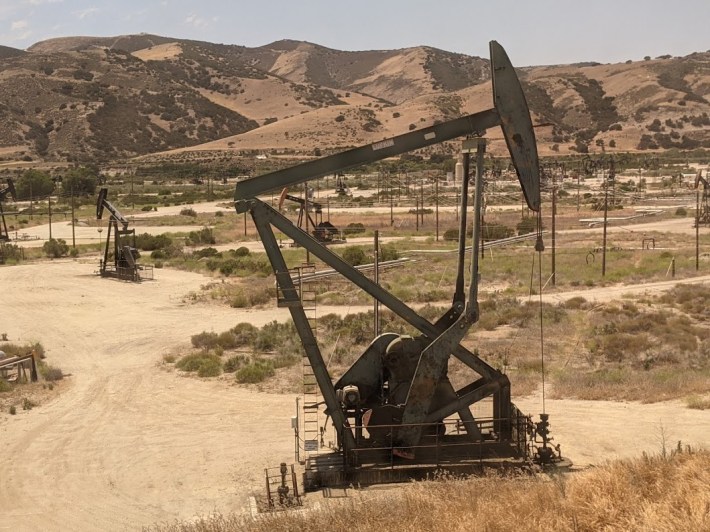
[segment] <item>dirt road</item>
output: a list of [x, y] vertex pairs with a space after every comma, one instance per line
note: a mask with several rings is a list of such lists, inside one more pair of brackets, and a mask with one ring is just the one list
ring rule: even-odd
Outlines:
[[[95, 263], [64, 260], [0, 268], [2, 308], [0, 327], [14, 342], [39, 341], [47, 348], [48, 361], [71, 374], [69, 388], [51, 401], [30, 411], [21, 411], [15, 416], [0, 412], [0, 530], [127, 530], [157, 522], [185, 519], [214, 512], [244, 511], [249, 493], [261, 492], [263, 468], [293, 461], [293, 442], [290, 421], [296, 397], [262, 393], [219, 381], [183, 377], [159, 368], [162, 355], [188, 343], [191, 335], [206, 330], [222, 331], [242, 320], [258, 325], [274, 319], [287, 319], [283, 310], [242, 311], [219, 305], [184, 303], [182, 297], [207, 282], [201, 275], [168, 270], [156, 270], [156, 280], [138, 285], [95, 277]], [[669, 444], [679, 440], [689, 444], [710, 446], [710, 416], [705, 412], [689, 410], [679, 403], [646, 404], [547, 400], [556, 439], [568, 456], [578, 464], [597, 463], [613, 457], [638, 455], [642, 450], [659, 451], [663, 432]], [[523, 411], [537, 414], [542, 407], [539, 396], [516, 400]]]

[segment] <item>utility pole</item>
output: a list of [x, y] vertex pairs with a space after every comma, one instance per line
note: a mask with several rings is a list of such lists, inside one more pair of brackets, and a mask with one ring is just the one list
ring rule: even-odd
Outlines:
[[602, 263], [602, 275], [604, 278], [606, 270], [606, 258], [607, 236], [607, 225], [608, 203], [608, 189], [606, 181], [605, 184], [604, 209], [603, 236]]
[[696, 189], [695, 192], [695, 271], [700, 270], [700, 190]]
[[438, 178], [435, 178], [435, 184], [434, 182], [435, 190], [435, 212], [436, 234], [436, 241], [439, 242], [439, 209], [438, 186], [438, 182], [439, 182]]
[[73, 183], [72, 181], [71, 192], [71, 209], [72, 225], [71, 223], [72, 229], [72, 246], [75, 250], [76, 246], [75, 235], [75, 207], [73, 187]]
[[552, 285], [555, 286], [556, 284], [556, 265], [555, 248], [556, 226], [556, 190], [555, 173], [553, 172], [552, 181], [553, 179], [552, 196], [552, 236], [551, 243], [552, 241], [551, 263]]
[[49, 227], [49, 239], [52, 240], [52, 221], [51, 200], [51, 192], [48, 198], [48, 207]]
[[[379, 230], [374, 230], [374, 280], [375, 284], [379, 284]], [[380, 332], [379, 305], [378, 298], [374, 298], [374, 335], [375, 337], [379, 336]]]

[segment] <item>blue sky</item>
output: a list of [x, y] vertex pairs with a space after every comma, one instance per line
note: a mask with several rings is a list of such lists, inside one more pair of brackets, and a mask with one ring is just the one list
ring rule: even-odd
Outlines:
[[487, 41], [496, 39], [506, 48], [514, 64], [519, 66], [594, 61], [611, 63], [669, 54], [676, 56], [710, 49], [710, 0], [680, 0], [673, 2], [654, 0], [589, 0], [582, 2], [555, 0], [438, 0], [351, 0], [346, 2], [321, 0], [235, 0], [231, 1], [141, 0], [0, 0], [0, 44], [23, 49], [38, 41], [54, 37], [83, 35], [110, 36], [145, 32], [166, 36], [257, 47], [284, 38], [303, 40], [342, 50], [392, 49], [420, 45], [428, 45], [450, 51], [487, 57]]

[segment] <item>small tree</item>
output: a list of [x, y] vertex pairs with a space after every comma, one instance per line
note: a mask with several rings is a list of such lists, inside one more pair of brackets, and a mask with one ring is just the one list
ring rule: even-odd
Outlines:
[[32, 169], [24, 172], [17, 182], [16, 187], [17, 196], [19, 200], [27, 200], [31, 198], [37, 198], [47, 196], [54, 190], [54, 183], [51, 178], [47, 173], [37, 170]]
[[98, 179], [98, 171], [96, 168], [84, 167], [78, 167], [70, 170], [63, 178], [62, 187], [65, 192], [77, 195], [94, 195]]

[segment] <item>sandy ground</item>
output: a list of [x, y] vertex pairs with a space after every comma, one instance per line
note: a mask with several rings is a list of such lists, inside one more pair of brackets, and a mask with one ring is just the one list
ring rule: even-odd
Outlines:
[[[153, 523], [217, 512], [245, 511], [249, 494], [262, 492], [263, 468], [294, 460], [290, 418], [295, 408], [295, 396], [267, 394], [219, 381], [183, 377], [160, 367], [163, 355], [187, 344], [191, 335], [206, 330], [222, 331], [242, 320], [258, 324], [287, 317], [284, 309], [238, 310], [214, 304], [185, 304], [182, 297], [207, 282], [201, 275], [162, 269], [155, 273], [157, 280], [139, 285], [94, 277], [94, 262], [57, 261], [0, 268], [3, 310], [0, 327], [14, 342], [39, 341], [45, 346], [49, 362], [71, 374], [65, 390], [48, 403], [13, 416], [0, 412], [0, 516], [0, 530], [128, 530]], [[690, 410], [678, 402], [644, 404], [547, 399], [555, 439], [577, 465], [595, 464], [611, 458], [637, 455], [642, 451], [659, 452], [664, 437], [668, 444], [710, 445], [710, 417], [706, 412]], [[515, 400], [523, 411], [536, 414], [542, 409], [540, 396]]]

